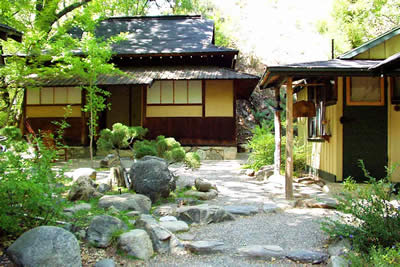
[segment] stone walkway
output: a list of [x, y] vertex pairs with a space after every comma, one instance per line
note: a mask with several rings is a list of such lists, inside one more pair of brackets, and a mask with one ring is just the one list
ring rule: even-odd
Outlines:
[[[306, 266], [299, 263], [295, 263], [287, 258], [271, 257], [264, 258], [244, 257], [240, 250], [255, 249], [256, 253], [263, 246], [279, 246], [285, 255], [302, 250], [326, 253], [327, 236], [320, 229], [320, 220], [334, 215], [334, 210], [315, 208], [299, 208], [294, 206], [304, 201], [310, 201], [319, 202], [314, 199], [328, 199], [330, 196], [323, 192], [322, 188], [317, 185], [294, 184], [295, 194], [295, 201], [286, 201], [284, 194], [284, 176], [274, 176], [263, 183], [246, 175], [246, 171], [241, 168], [246, 160], [246, 155], [238, 155], [241, 157], [237, 160], [213, 161], [202, 161], [201, 167], [196, 170], [187, 169], [178, 163], [169, 167], [179, 178], [177, 186], [193, 185], [196, 178], [205, 178], [217, 186], [219, 193], [217, 198], [204, 202], [210, 205], [215, 205], [223, 207], [235, 215], [234, 221], [191, 226], [189, 232], [177, 235], [184, 243], [188, 244], [198, 241], [211, 241], [216, 244], [223, 244], [204, 254], [199, 255], [188, 252], [182, 255], [157, 255], [148, 261], [128, 261], [127, 266], [251, 266]], [[106, 181], [108, 175], [107, 171], [97, 173], [97, 182]], [[84, 162], [76, 163], [74, 167], [87, 167]], [[127, 160], [124, 165], [130, 165]]]
[[[238, 160], [214, 161], [203, 161], [201, 167], [194, 171], [172, 166], [172, 168], [179, 177], [178, 186], [182, 186], [193, 183], [196, 178], [204, 178], [217, 185], [219, 193], [217, 198], [205, 202], [209, 204], [222, 206], [235, 213], [236, 221], [211, 224], [203, 226], [192, 226], [189, 232], [178, 236], [191, 242], [203, 240], [223, 242], [222, 251], [205, 255], [196, 255], [190, 254], [179, 256], [170, 256], [158, 255], [145, 264], [149, 266], [303, 266], [287, 259], [274, 258], [266, 261], [258, 259], [243, 257], [238, 254], [238, 249], [248, 246], [258, 245], [263, 246], [271, 245], [280, 247], [286, 252], [298, 250], [304, 250], [326, 252], [324, 246], [328, 238], [320, 229], [320, 220], [334, 214], [333, 210], [324, 209], [294, 208], [295, 201], [286, 201], [284, 195], [284, 176], [272, 177], [266, 182], [260, 182], [251, 177], [247, 176], [241, 166], [245, 163], [246, 157]], [[313, 199], [318, 197], [329, 198], [318, 185], [312, 185], [308, 186], [294, 183], [296, 200], [307, 198]]]

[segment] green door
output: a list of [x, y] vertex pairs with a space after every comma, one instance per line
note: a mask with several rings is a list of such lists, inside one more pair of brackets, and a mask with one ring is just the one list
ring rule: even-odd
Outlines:
[[387, 105], [381, 106], [348, 106], [345, 99], [345, 103], [341, 122], [343, 125], [343, 178], [351, 176], [360, 182], [368, 180], [365, 176], [359, 165], [359, 159], [363, 160], [370, 175], [378, 179], [385, 177], [385, 167], [388, 163], [388, 138], [387, 140], [388, 132]]

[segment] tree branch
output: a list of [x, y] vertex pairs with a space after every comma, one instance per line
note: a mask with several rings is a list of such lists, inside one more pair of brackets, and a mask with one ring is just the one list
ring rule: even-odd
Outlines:
[[67, 14], [80, 7], [92, 1], [93, 0], [81, 0], [81, 2], [78, 2], [70, 5], [66, 7], [56, 14], [54, 19], [51, 23], [51, 25], [52, 25], [62, 17]]

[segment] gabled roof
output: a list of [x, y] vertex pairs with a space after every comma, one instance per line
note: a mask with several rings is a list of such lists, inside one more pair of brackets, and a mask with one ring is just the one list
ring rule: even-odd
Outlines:
[[400, 34], [400, 26], [397, 27], [387, 32], [386, 32], [379, 36], [367, 42], [360, 46], [349, 51], [338, 57], [340, 59], [351, 59], [360, 54], [368, 50], [369, 49], [374, 47], [395, 36], [399, 34]]
[[[96, 35], [105, 39], [120, 33], [128, 33], [127, 40], [122, 41], [117, 44], [113, 45], [113, 52], [118, 55], [149, 55], [153, 54], [157, 55], [170, 54], [201, 53], [216, 53], [227, 52], [236, 53], [239, 51], [227, 48], [219, 47], [214, 44], [214, 24], [212, 20], [204, 19], [200, 16], [140, 16], [138, 17], [115, 17], [104, 20], [100, 22], [96, 29]], [[82, 32], [76, 29], [70, 33], [80, 38]]]
[[7, 25], [3, 24], [0, 23], [0, 38], [4, 40], [8, 39], [6, 38], [11, 38], [19, 42], [23, 41], [22, 40], [22, 33], [11, 27]]

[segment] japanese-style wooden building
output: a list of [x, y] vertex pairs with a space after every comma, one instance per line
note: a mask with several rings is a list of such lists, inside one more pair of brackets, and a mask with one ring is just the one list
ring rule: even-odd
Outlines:
[[[236, 146], [236, 132], [235, 105], [236, 99], [248, 98], [257, 84], [259, 77], [235, 71], [238, 50], [215, 46], [215, 29], [213, 21], [197, 16], [155, 16], [151, 17], [121, 17], [105, 19], [97, 26], [96, 35], [106, 39], [122, 32], [127, 34], [127, 39], [113, 46], [112, 62], [130, 76], [102, 75], [96, 84], [112, 93], [108, 100], [111, 105], [111, 109], [102, 113], [100, 117], [100, 128], [109, 128], [117, 122], [132, 126], [142, 126], [149, 129], [149, 139], [159, 135], [172, 136], [185, 145]], [[84, 99], [77, 79], [54, 79], [45, 83], [40, 90], [28, 88], [24, 108], [24, 118], [35, 129], [52, 129], [51, 121], [64, 115], [64, 107], [68, 104], [72, 106], [72, 113], [67, 121], [73, 126], [67, 129], [65, 139], [69, 145], [87, 145], [86, 115], [81, 111]], [[72, 33], [79, 37], [79, 30]]]
[[[287, 148], [289, 152], [287, 158], [289, 167], [286, 171], [286, 177], [290, 177], [292, 169], [290, 165], [292, 161], [292, 124], [293, 114], [305, 107], [304, 103], [312, 103], [311, 108], [301, 112], [297, 121], [299, 135], [308, 147], [308, 165], [316, 174], [325, 179], [339, 182], [350, 176], [359, 181], [367, 180], [357, 162], [361, 159], [372, 176], [379, 178], [385, 177], [386, 173], [385, 166], [392, 166], [400, 161], [400, 26], [352, 50], [333, 60], [310, 62], [268, 67], [260, 83], [262, 88], [279, 88], [286, 83], [287, 90], [287, 103], [288, 137]], [[393, 181], [400, 182], [400, 170], [398, 169], [392, 177]], [[293, 93], [297, 96], [293, 105]]]

